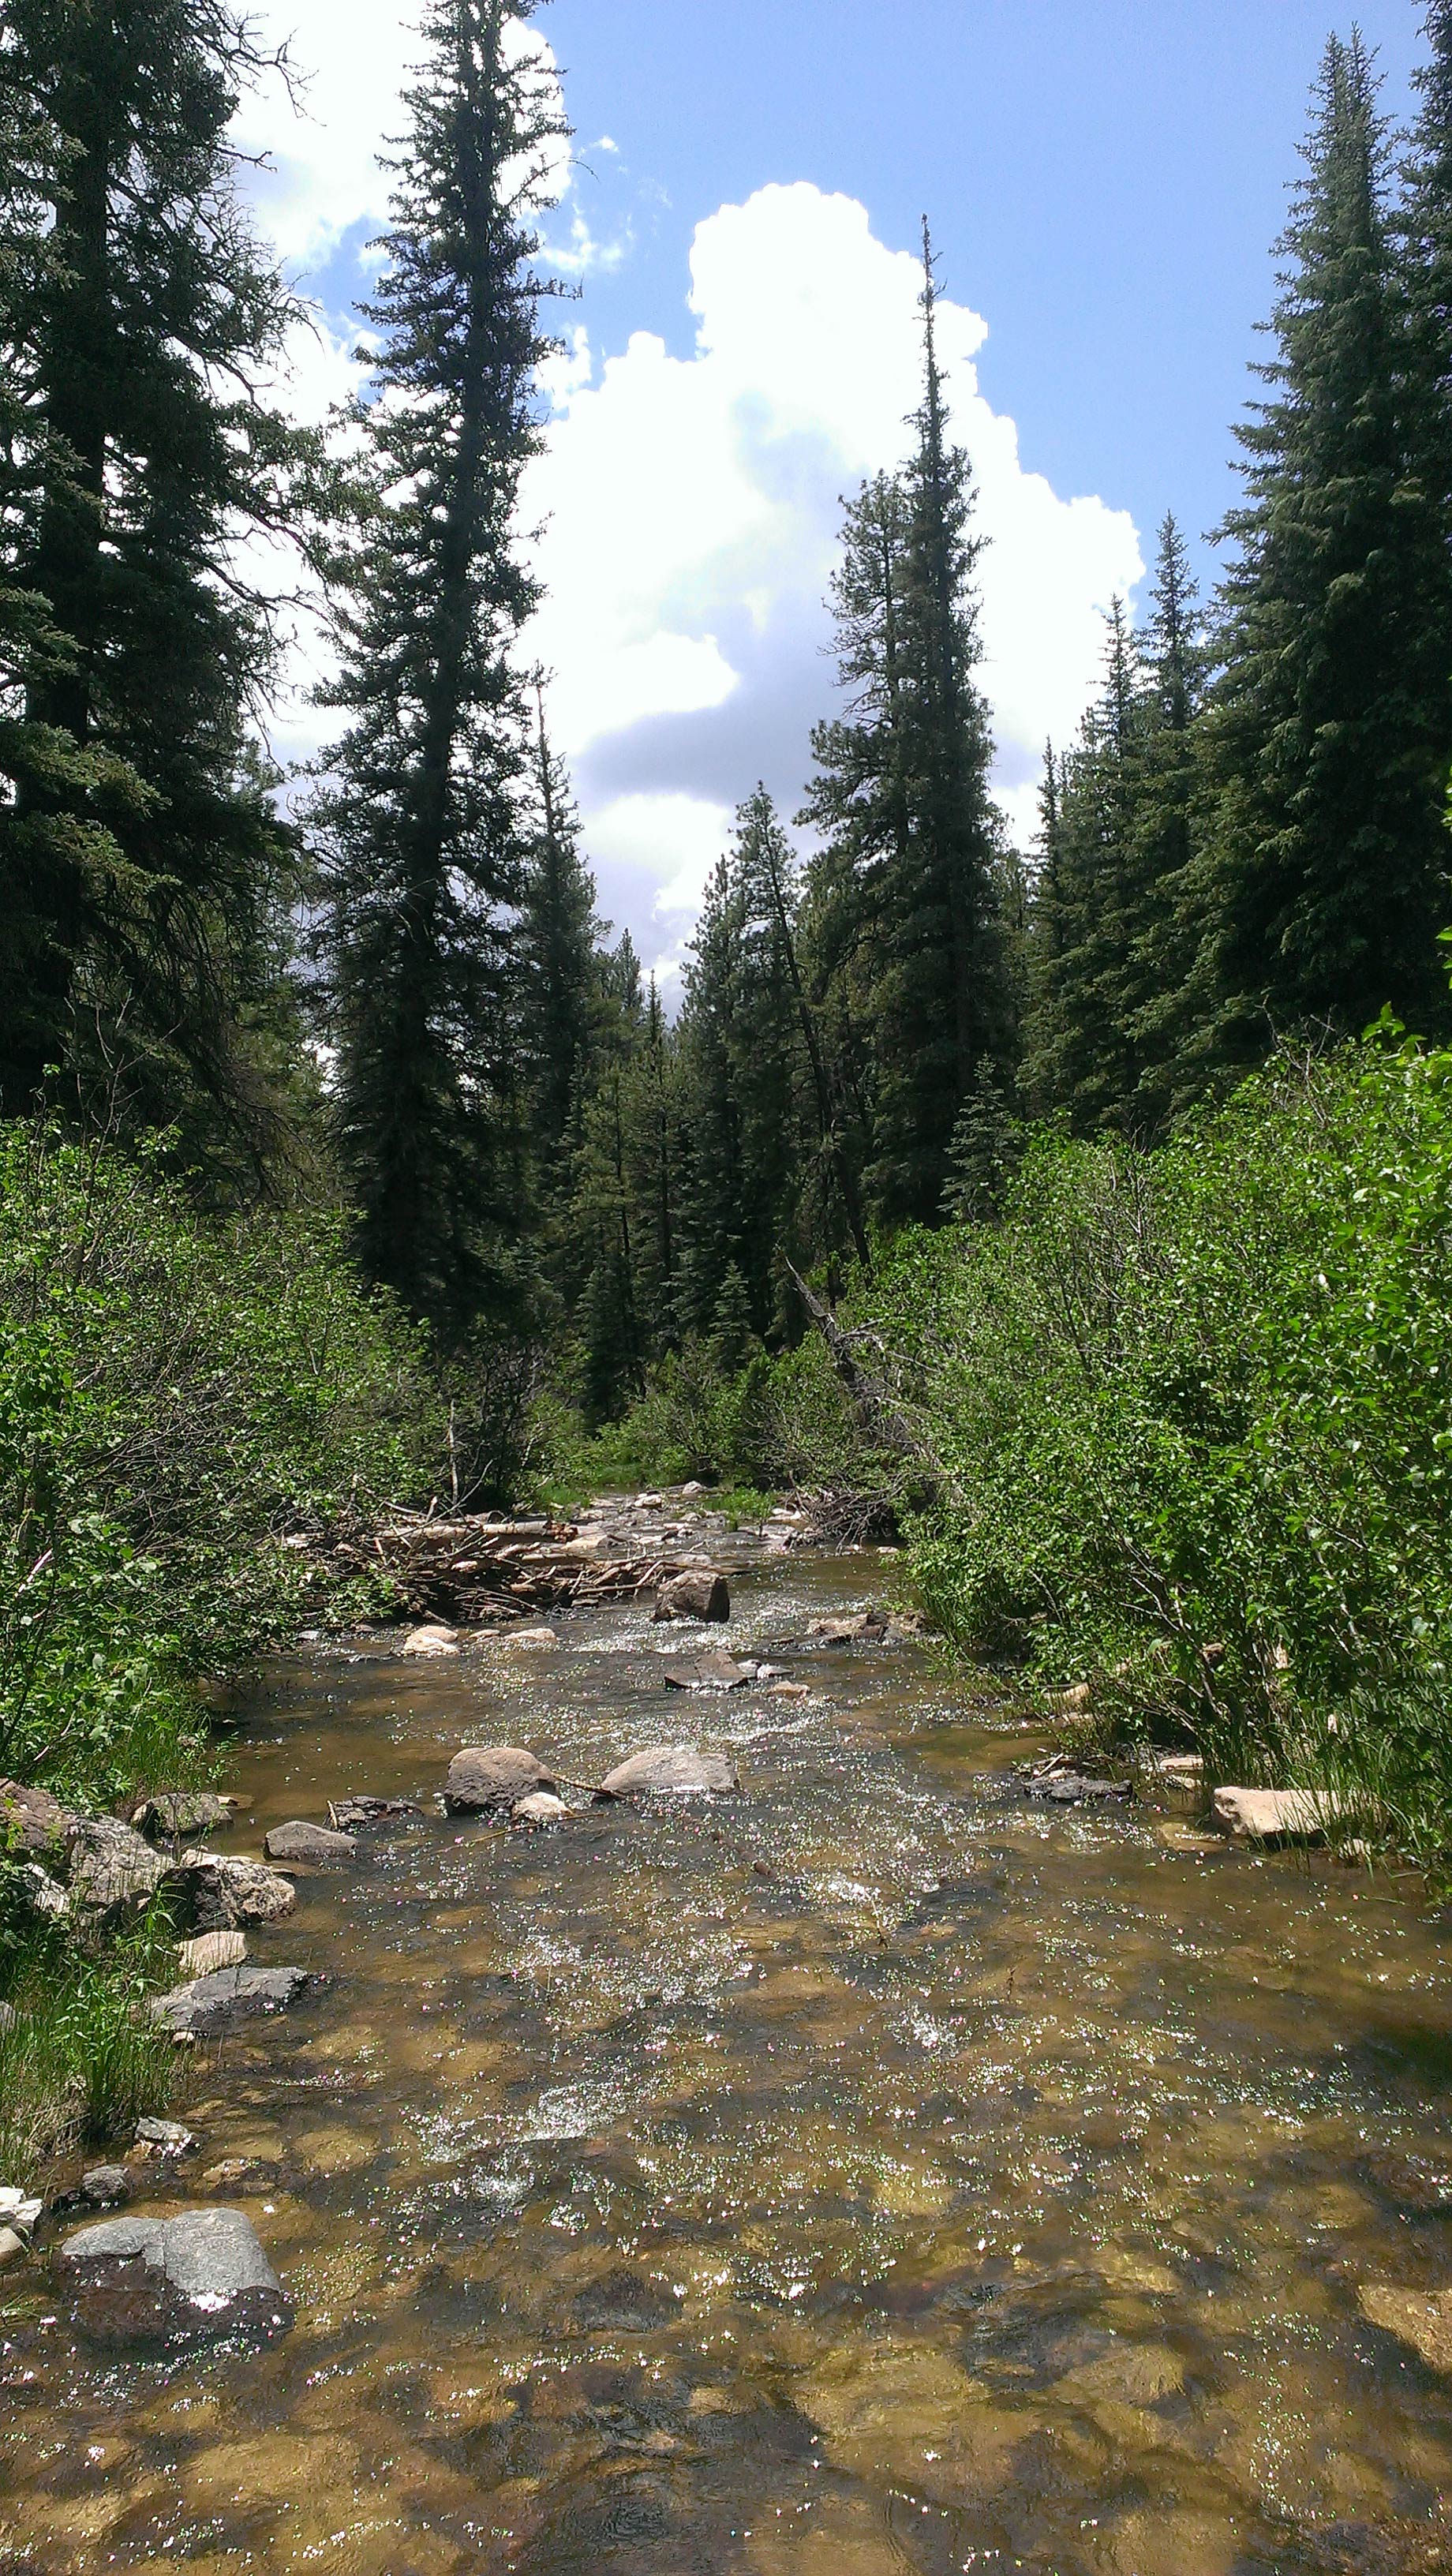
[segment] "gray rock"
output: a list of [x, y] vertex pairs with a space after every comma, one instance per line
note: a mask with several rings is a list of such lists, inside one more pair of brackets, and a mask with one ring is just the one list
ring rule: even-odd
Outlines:
[[159, 1793], [146, 1801], [133, 1816], [132, 1822], [144, 1835], [165, 1840], [191, 1839], [230, 1822], [235, 1811], [232, 1801], [210, 1791]]
[[16, 1882], [23, 1902], [34, 1919], [41, 1922], [59, 1923], [69, 1915], [70, 1905], [67, 1893], [37, 1861], [30, 1861], [22, 1864], [16, 1873]]
[[42, 1856], [58, 1856], [65, 1848], [75, 1825], [75, 1817], [44, 1789], [0, 1779], [0, 1847]]
[[180, 2157], [196, 2149], [199, 2139], [184, 2124], [149, 2115], [138, 2120], [135, 2135], [136, 2145], [148, 2154], [171, 2158]]
[[296, 1909], [296, 1891], [292, 1881], [257, 1860], [195, 1852], [184, 1853], [168, 1880], [179, 1888], [193, 1929], [200, 1933], [271, 1923]]
[[174, 2342], [235, 2335], [267, 2338], [292, 2324], [292, 2308], [248, 2218], [233, 2208], [207, 2208], [185, 2212], [171, 2219], [123, 2218], [83, 2228], [58, 2248], [54, 2267], [71, 2302], [74, 2326], [89, 2336], [105, 2343]]
[[888, 1636], [890, 1623], [886, 1613], [873, 1609], [862, 1613], [844, 1613], [817, 1619], [810, 1624], [807, 1634], [814, 1643], [828, 1647], [857, 1642], [880, 1642]]
[[654, 1617], [658, 1622], [687, 1619], [716, 1624], [728, 1622], [731, 1615], [730, 1593], [725, 1577], [711, 1568], [687, 1570], [662, 1582], [658, 1590]]
[[668, 1688], [692, 1691], [712, 1690], [729, 1691], [747, 1686], [755, 1678], [755, 1667], [738, 1663], [721, 1653], [694, 1659], [689, 1662], [673, 1662], [663, 1665], [663, 1679]]
[[339, 1866], [352, 1862], [357, 1856], [357, 1841], [350, 1835], [300, 1820], [286, 1823], [269, 1831], [264, 1838], [264, 1853], [269, 1861]]
[[404, 1799], [393, 1799], [362, 1793], [329, 1804], [329, 1822], [335, 1832], [350, 1833], [363, 1826], [420, 1813], [416, 1802]]
[[126, 2201], [131, 2196], [132, 2178], [124, 2166], [117, 2164], [106, 2164], [91, 2169], [82, 2175], [80, 2189], [85, 2199], [97, 2207], [105, 2207]]
[[511, 1810], [510, 1823], [513, 1829], [536, 1830], [555, 1825], [567, 1820], [569, 1811], [564, 1801], [548, 1791], [537, 1791], [517, 1801]]
[[241, 1966], [211, 1972], [152, 2000], [150, 2007], [153, 2017], [167, 2028], [203, 2036], [239, 2020], [288, 2009], [311, 1980], [307, 1971], [294, 1967], [272, 1968]]
[[1070, 1770], [1058, 1770], [1030, 1779], [1026, 1785], [1026, 1794], [1035, 1801], [1066, 1806], [1127, 1801], [1133, 1793], [1128, 1782], [1089, 1776]]
[[133, 1828], [115, 1818], [86, 1819], [75, 1825], [71, 1843], [70, 1892], [72, 1905], [82, 1913], [112, 1921], [141, 1911], [155, 1894], [167, 1872], [167, 1862]]
[[604, 1792], [615, 1799], [662, 1794], [734, 1794], [740, 1790], [739, 1775], [725, 1755], [699, 1746], [652, 1747], [631, 1757], [610, 1772], [601, 1785]]
[[553, 1792], [557, 1784], [533, 1752], [517, 1747], [497, 1746], [462, 1749], [451, 1762], [442, 1795], [448, 1812], [494, 1814], [510, 1810], [518, 1801], [539, 1791]]

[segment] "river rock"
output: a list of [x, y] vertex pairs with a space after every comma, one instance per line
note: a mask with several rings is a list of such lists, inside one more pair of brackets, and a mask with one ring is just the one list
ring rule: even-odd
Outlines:
[[67, 1918], [70, 1908], [68, 1894], [37, 1860], [22, 1864], [15, 1874], [15, 1883], [20, 1900], [35, 1921], [57, 1924]]
[[241, 1965], [201, 1976], [151, 2001], [151, 2015], [165, 2027], [203, 2037], [238, 2020], [287, 2010], [311, 1981], [307, 1971], [294, 1967], [268, 1968]]
[[1272, 1843], [1290, 1840], [1316, 1842], [1344, 1811], [1343, 1803], [1330, 1793], [1301, 1790], [1271, 1790], [1226, 1786], [1214, 1791], [1213, 1814], [1217, 1827], [1237, 1840]]
[[75, 1825], [71, 1841], [70, 1896], [73, 1907], [94, 1918], [115, 1920], [143, 1910], [167, 1874], [167, 1862], [132, 1827], [112, 1817], [82, 1820]]
[[144, 1834], [156, 1839], [189, 1840], [230, 1822], [235, 1812], [234, 1801], [210, 1791], [160, 1793], [148, 1799], [133, 1815], [132, 1824]]
[[662, 1582], [658, 1590], [654, 1616], [657, 1622], [690, 1619], [712, 1624], [725, 1624], [731, 1617], [730, 1593], [726, 1578], [717, 1571], [708, 1568], [687, 1570]]
[[755, 1677], [755, 1667], [739, 1663], [721, 1653], [683, 1662], [669, 1662], [664, 1665], [662, 1677], [668, 1688], [689, 1691], [730, 1691], [747, 1686]]
[[401, 1650], [405, 1655], [417, 1657], [448, 1657], [457, 1655], [460, 1649], [459, 1631], [455, 1628], [439, 1621], [419, 1625], [411, 1630], [405, 1639]]
[[106, 2164], [92, 2168], [82, 2175], [80, 2189], [85, 2200], [97, 2207], [106, 2207], [125, 2202], [131, 2196], [132, 2178], [125, 2166], [118, 2164]]
[[242, 1965], [247, 1956], [246, 1935], [241, 1930], [227, 1929], [214, 1931], [183, 1941], [178, 1946], [178, 1963], [183, 1980], [190, 1981], [225, 1968]]
[[329, 1802], [329, 1818], [331, 1827], [336, 1833], [349, 1834], [359, 1827], [420, 1813], [416, 1802], [405, 1799], [393, 1799], [367, 1794], [358, 1794], [341, 1801]]
[[193, 1851], [184, 1854], [169, 1879], [180, 1888], [189, 1912], [189, 1918], [198, 1933], [228, 1930], [280, 1920], [294, 1910], [297, 1900], [293, 1881], [258, 1860]]
[[182, 2123], [149, 2115], [138, 2119], [135, 2132], [135, 2146], [144, 2156], [174, 2160], [193, 2152], [199, 2143], [196, 2135]]
[[1097, 1777], [1072, 1770], [1055, 1769], [1029, 1779], [1025, 1785], [1028, 1797], [1035, 1801], [1065, 1806], [1128, 1801], [1132, 1793], [1129, 1782]]
[[501, 1642], [513, 1648], [528, 1649], [547, 1649], [560, 1643], [557, 1632], [547, 1625], [504, 1631]]
[[347, 1865], [357, 1858], [357, 1844], [354, 1836], [297, 1819], [269, 1830], [264, 1838], [264, 1854], [273, 1863], [295, 1863], [329, 1866]]
[[74, 2325], [90, 2337], [108, 2343], [175, 2341], [243, 2334], [264, 2339], [289, 2327], [293, 2310], [249, 2220], [234, 2208], [206, 2208], [188, 2211], [170, 2219], [122, 2218], [84, 2228], [58, 2248], [54, 2267], [71, 2302]]
[[1363, 2284], [1357, 2293], [1360, 2308], [1369, 2321], [1411, 2346], [1431, 2369], [1452, 2377], [1452, 2289], [1425, 2293], [1386, 2284]]
[[651, 1747], [627, 1759], [607, 1774], [601, 1786], [606, 1795], [616, 1799], [661, 1794], [733, 1794], [739, 1792], [740, 1780], [734, 1766], [724, 1754], [698, 1746]]
[[535, 1754], [523, 1747], [496, 1746], [463, 1749], [452, 1759], [442, 1795], [448, 1812], [495, 1814], [511, 1809], [520, 1800], [537, 1792], [553, 1792], [556, 1783]]
[[679, 1490], [683, 1500], [695, 1500], [701, 1498], [706, 1492], [705, 1485], [698, 1480], [692, 1480], [685, 1483]]
[[810, 1624], [807, 1634], [814, 1643], [828, 1647], [863, 1641], [881, 1641], [887, 1637], [890, 1623], [885, 1612], [875, 1609], [860, 1613], [843, 1613], [817, 1619]]
[[60, 1855], [66, 1847], [77, 1820], [45, 1789], [0, 1779], [0, 1847], [44, 1857]]
[[549, 1791], [537, 1791], [515, 1802], [510, 1815], [511, 1827], [523, 1830], [536, 1830], [555, 1825], [567, 1820], [570, 1812], [564, 1801]]
[[0, 2190], [0, 2223], [24, 2239], [28, 2239], [42, 2212], [43, 2204], [40, 2198], [28, 2195], [18, 2188], [8, 2187]]

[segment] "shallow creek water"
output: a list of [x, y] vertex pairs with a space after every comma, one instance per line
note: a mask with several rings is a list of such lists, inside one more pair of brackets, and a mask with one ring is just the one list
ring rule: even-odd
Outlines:
[[117, 2362], [78, 2346], [41, 2287], [7, 2285], [0, 2331], [0, 2569], [319, 2570], [333, 2576], [934, 2576], [1023, 2569], [1070, 2576], [1247, 2576], [1452, 2568], [1452, 2387], [1357, 2304], [1365, 2283], [1433, 2290], [1452, 2280], [1452, 2051], [1446, 1935], [1405, 1894], [1333, 1866], [1224, 1849], [1154, 1810], [1043, 1812], [1023, 1802], [1011, 1769], [1038, 1741], [918, 1646], [807, 1650], [810, 1618], [875, 1594], [875, 1560], [791, 1557], [738, 1570], [733, 1638], [813, 1683], [811, 1700], [683, 1699], [660, 1686], [658, 1657], [683, 1643], [632, 1608], [565, 1617], [550, 1651], [490, 1642], [442, 1665], [320, 1651], [277, 1668], [242, 1717], [230, 1780], [255, 1801], [236, 1848], [353, 1790], [431, 1797], [461, 1742], [517, 1741], [584, 1779], [643, 1744], [705, 1734], [736, 1752], [742, 1799], [590, 1813], [532, 1837], [430, 1812], [367, 1834], [355, 1871], [301, 1879], [297, 1916], [252, 1939], [252, 1957], [325, 1973], [287, 2018], [245, 2027], [201, 2064], [184, 2111], [204, 2143], [139, 2209], [219, 2198], [250, 2214], [298, 2304], [295, 2330], [267, 2351]]

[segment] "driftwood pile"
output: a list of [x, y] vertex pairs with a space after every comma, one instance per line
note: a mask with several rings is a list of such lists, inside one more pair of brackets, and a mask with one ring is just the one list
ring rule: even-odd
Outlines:
[[628, 1599], [651, 1592], [684, 1569], [679, 1555], [622, 1552], [602, 1531], [582, 1532], [575, 1524], [476, 1516], [445, 1519], [399, 1512], [386, 1524], [361, 1534], [337, 1537], [323, 1555], [330, 1582], [366, 1575], [385, 1576], [399, 1598], [401, 1612], [417, 1621], [441, 1621], [459, 1627], [493, 1626], [526, 1614]]

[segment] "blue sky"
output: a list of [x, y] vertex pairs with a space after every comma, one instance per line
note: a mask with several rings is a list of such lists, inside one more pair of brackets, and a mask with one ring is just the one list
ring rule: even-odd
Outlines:
[[[1205, 535], [1233, 497], [1231, 422], [1244, 403], [1316, 63], [1335, 18], [1321, 0], [823, 0], [554, 0], [536, 22], [560, 66], [579, 149], [545, 233], [580, 300], [560, 311], [570, 352], [552, 374], [550, 439], [524, 496], [551, 600], [527, 646], [554, 671], [555, 730], [572, 763], [606, 909], [669, 976], [735, 805], [763, 776], [791, 814], [807, 777], [809, 725], [832, 703], [825, 593], [843, 492], [899, 455], [918, 365], [913, 248], [926, 210], [940, 255], [950, 396], [982, 490], [985, 684], [999, 740], [998, 785], [1012, 828], [1028, 837], [1042, 739], [1070, 731], [1094, 682], [1107, 600], [1135, 582], [1159, 517], [1172, 506], [1213, 578]], [[297, 405], [314, 410], [347, 382], [348, 308], [384, 197], [372, 159], [413, 45], [389, 0], [263, 0], [263, 14], [314, 77], [302, 125], [274, 98], [248, 129], [274, 153], [261, 211], [323, 315], [323, 335], [298, 350]], [[1406, 112], [1421, 12], [1405, 0], [1363, 0], [1358, 22], [1380, 56], [1390, 114]], [[297, 706], [278, 731], [305, 747], [313, 720]]]

